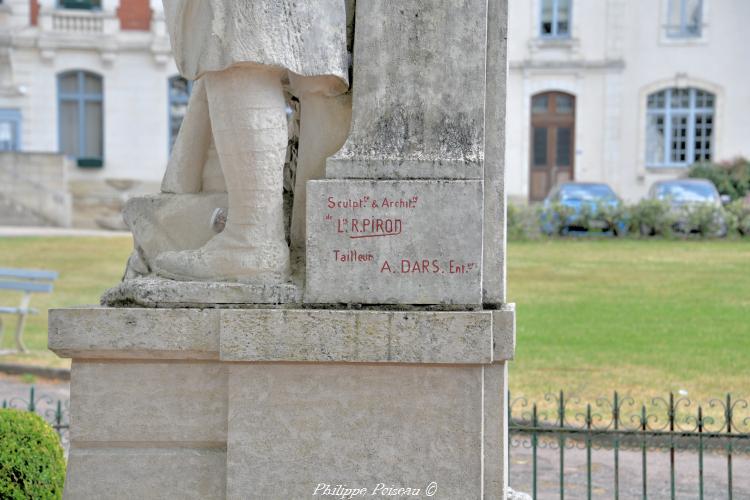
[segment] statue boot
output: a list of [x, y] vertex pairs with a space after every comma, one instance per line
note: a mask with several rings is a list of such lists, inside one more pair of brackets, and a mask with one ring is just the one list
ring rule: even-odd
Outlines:
[[283, 171], [288, 138], [284, 96], [281, 80], [281, 71], [261, 66], [237, 65], [218, 72], [208, 72], [202, 76], [206, 90], [212, 132], [228, 194], [228, 216], [225, 229], [210, 240], [201, 249], [163, 252], [154, 260], [153, 268], [156, 273], [170, 279], [189, 280], [231, 281], [274, 284], [287, 281], [290, 273], [289, 250], [285, 238], [283, 210]]

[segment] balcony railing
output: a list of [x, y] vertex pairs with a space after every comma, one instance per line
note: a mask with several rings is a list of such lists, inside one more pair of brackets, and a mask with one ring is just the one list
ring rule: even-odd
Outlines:
[[57, 9], [51, 13], [52, 26], [51, 27], [53, 31], [71, 33], [79, 33], [83, 34], [100, 33], [104, 32], [104, 22], [106, 15], [100, 11], [72, 10], [67, 10]]

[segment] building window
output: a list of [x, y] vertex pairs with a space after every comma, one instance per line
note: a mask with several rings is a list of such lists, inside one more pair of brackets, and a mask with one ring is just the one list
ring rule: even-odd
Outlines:
[[703, 0], [668, 0], [668, 13], [666, 31], [668, 36], [678, 38], [695, 38], [700, 37], [702, 33], [703, 13]]
[[21, 115], [19, 111], [14, 109], [0, 109], [0, 151], [17, 151], [21, 149], [20, 138]]
[[544, 38], [562, 38], [570, 36], [570, 28], [572, 0], [541, 0], [541, 13], [540, 36]]
[[79, 166], [84, 167], [101, 167], [103, 163], [103, 82], [101, 77], [93, 73], [82, 71], [71, 71], [58, 75], [59, 127], [59, 148], [61, 152], [76, 159]]
[[171, 152], [183, 119], [186, 113], [189, 98], [192, 91], [193, 82], [180, 76], [169, 77], [168, 84], [169, 114], [168, 120], [169, 132], [169, 151]]
[[101, 0], [59, 0], [58, 4], [60, 8], [71, 9], [79, 9], [88, 10], [101, 9]]
[[712, 157], [715, 99], [714, 94], [695, 88], [673, 88], [650, 94], [647, 101], [647, 165], [653, 167], [686, 167], [696, 162], [710, 161]]

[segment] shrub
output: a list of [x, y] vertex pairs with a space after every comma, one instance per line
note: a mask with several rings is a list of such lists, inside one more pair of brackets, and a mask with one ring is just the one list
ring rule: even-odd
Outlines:
[[623, 203], [619, 203], [615, 205], [605, 204], [599, 204], [595, 213], [596, 219], [605, 222], [614, 232], [618, 236], [625, 236], [629, 233], [630, 220], [631, 216], [630, 212], [630, 208]]
[[571, 231], [583, 231], [595, 233], [612, 230], [617, 236], [623, 236], [628, 233], [629, 225], [629, 216], [626, 206], [620, 203], [613, 205], [606, 203], [601, 203], [594, 205], [587, 203], [582, 203], [578, 209], [558, 202], [544, 207], [539, 218], [541, 225], [541, 233], [551, 236], [557, 235], [566, 236]]
[[750, 236], [750, 201], [739, 199], [726, 206], [726, 212], [732, 216], [734, 227], [741, 235]]
[[673, 235], [673, 227], [676, 222], [676, 218], [670, 207], [668, 202], [661, 200], [645, 199], [630, 207], [630, 221], [632, 232], [639, 232], [644, 236], [649, 236], [657, 234], [668, 236]]
[[[551, 235], [562, 235], [564, 231], [571, 221], [571, 219], [575, 213], [574, 209], [560, 203], [554, 203], [544, 210], [543, 214], [540, 218], [541, 226], [541, 230], [544, 234]], [[576, 217], [575, 224], [579, 224], [578, 217]]]
[[62, 497], [65, 474], [65, 463], [58, 435], [41, 417], [32, 412], [3, 408], [0, 412], [0, 499], [58, 499]]
[[520, 206], [509, 202], [507, 206], [507, 213], [506, 217], [507, 223], [507, 238], [511, 240], [522, 240], [539, 238], [540, 234], [539, 213], [538, 209], [532, 206], [524, 205]]
[[692, 166], [689, 171], [688, 176], [692, 178], [700, 178], [707, 179], [714, 183], [718, 190], [723, 195], [728, 195], [734, 200], [739, 199], [747, 195], [750, 191], [750, 161], [743, 158], [738, 158], [732, 161], [717, 163], [703, 163]]
[[730, 223], [731, 214], [727, 214], [722, 207], [707, 203], [700, 203], [684, 206], [681, 211], [684, 215], [679, 219], [685, 221], [685, 227], [681, 228], [684, 232], [696, 232], [705, 237], [721, 237], [726, 236]]

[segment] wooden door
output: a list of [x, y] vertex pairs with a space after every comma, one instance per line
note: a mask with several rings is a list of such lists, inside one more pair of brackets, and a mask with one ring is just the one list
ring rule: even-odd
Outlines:
[[530, 186], [529, 193], [530, 201], [542, 201], [556, 184], [569, 181], [574, 179], [575, 116], [575, 96], [560, 92], [547, 92], [532, 96], [531, 115]]

